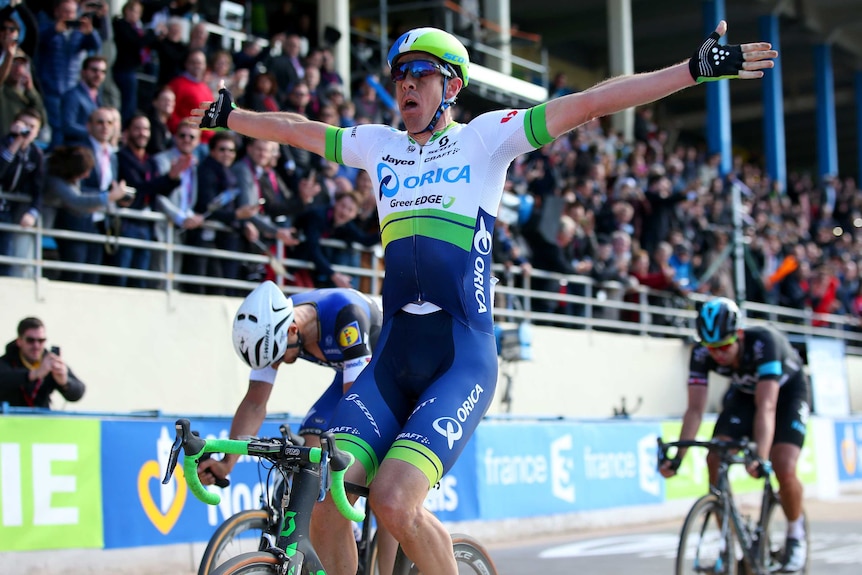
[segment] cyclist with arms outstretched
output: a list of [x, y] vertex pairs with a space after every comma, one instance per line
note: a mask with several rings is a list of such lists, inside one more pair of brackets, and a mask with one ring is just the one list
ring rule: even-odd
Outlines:
[[[368, 171], [376, 191], [386, 273], [383, 288], [384, 323], [374, 358], [336, 408], [331, 424], [340, 445], [362, 463], [349, 470], [348, 480], [370, 484], [370, 504], [380, 522], [389, 529], [421, 572], [448, 575], [457, 573], [451, 540], [442, 523], [422, 505], [428, 491], [453, 465], [489, 407], [496, 386], [497, 362], [492, 316], [491, 239], [508, 166], [518, 156], [538, 148], [591, 119], [657, 100], [701, 81], [722, 78], [760, 78], [778, 54], [766, 43], [718, 46], [727, 24], [722, 21], [691, 59], [659, 71], [610, 79], [582, 92], [563, 96], [529, 109], [509, 109], [484, 113], [467, 124], [454, 123], [451, 107], [462, 89], [470, 84], [468, 50], [452, 35], [434, 28], [414, 28], [398, 38], [388, 54], [396, 100], [405, 130], [370, 124], [341, 129], [288, 112], [258, 113], [235, 108], [227, 90], [192, 112], [192, 120], [206, 129], [228, 128], [251, 137], [274, 140], [314, 152], [336, 162]], [[327, 498], [328, 521], [313, 530], [314, 546], [327, 551], [323, 558], [328, 574], [353, 575], [356, 569], [355, 545], [350, 545], [350, 527]]]
[[[692, 347], [688, 383], [688, 405], [683, 417], [680, 440], [694, 440], [701, 423], [707, 400], [708, 372], [713, 371], [730, 379], [730, 385], [713, 432], [713, 437], [720, 440], [751, 438], [756, 442], [760, 458], [772, 465], [780, 487], [779, 497], [789, 524], [781, 572], [790, 573], [799, 571], [805, 566], [807, 555], [804, 520], [802, 512], [803, 486], [796, 473], [798, 459], [804, 442], [809, 411], [809, 385], [799, 355], [784, 335], [771, 326], [743, 327], [741, 313], [736, 303], [727, 298], [719, 297], [704, 303], [698, 312], [696, 326], [700, 344]], [[659, 470], [664, 477], [673, 477], [686, 451], [681, 448], [676, 458], [665, 462]], [[710, 454], [707, 458], [711, 485], [715, 485], [719, 461], [716, 455]], [[751, 476], [759, 477], [759, 462], [752, 462], [746, 467]]]

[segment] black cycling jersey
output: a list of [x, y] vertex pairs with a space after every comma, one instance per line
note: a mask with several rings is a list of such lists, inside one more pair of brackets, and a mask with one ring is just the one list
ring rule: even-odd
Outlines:
[[744, 329], [744, 334], [740, 342], [742, 346], [739, 368], [720, 365], [711, 357], [707, 348], [701, 345], [695, 346], [691, 352], [688, 385], [707, 385], [708, 372], [712, 371], [729, 378], [731, 386], [744, 393], [753, 394], [758, 381], [769, 378], [776, 379], [783, 393], [798, 393], [807, 396], [808, 390], [808, 381], [803, 369], [803, 363], [797, 352], [792, 346], [786, 336], [771, 326], [757, 326]]

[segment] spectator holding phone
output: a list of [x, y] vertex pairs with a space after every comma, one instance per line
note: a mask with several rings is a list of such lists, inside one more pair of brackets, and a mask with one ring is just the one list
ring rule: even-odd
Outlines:
[[85, 392], [85, 385], [68, 367], [61, 355], [59, 346], [46, 349], [47, 338], [45, 324], [37, 317], [26, 317], [19, 322], [17, 329], [17, 338], [7, 344], [5, 354], [0, 359], [0, 403], [6, 402], [15, 407], [31, 407], [50, 408], [51, 394], [56, 390], [68, 401], [79, 401]]

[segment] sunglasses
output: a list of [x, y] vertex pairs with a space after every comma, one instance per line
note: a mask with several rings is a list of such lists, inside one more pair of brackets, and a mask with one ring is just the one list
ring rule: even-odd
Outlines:
[[708, 350], [713, 351], [726, 352], [737, 341], [738, 337], [737, 335], [734, 335], [729, 338], [715, 344], [703, 344]]
[[453, 73], [445, 67], [435, 62], [423, 60], [415, 60], [395, 65], [391, 70], [391, 78], [393, 82], [397, 82], [405, 80], [408, 73], [414, 78], [418, 79], [439, 73], [448, 78], [453, 77]]
[[232, 147], [219, 147], [215, 149], [220, 152], [232, 152], [232, 153], [236, 152], [236, 149]]
[[36, 343], [43, 344], [48, 340], [45, 338], [37, 338], [28, 336], [24, 338], [24, 340], [27, 344], [34, 344]]

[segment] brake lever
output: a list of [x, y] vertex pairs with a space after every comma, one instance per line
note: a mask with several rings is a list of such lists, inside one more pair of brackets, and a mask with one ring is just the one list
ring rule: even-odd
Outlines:
[[178, 462], [179, 454], [183, 444], [184, 434], [180, 425], [176, 425], [176, 433], [175, 440], [172, 445], [170, 451], [165, 475], [162, 482], [164, 484], [168, 484], [170, 481], [176, 466]]
[[330, 447], [331, 435], [323, 434], [321, 437], [321, 451], [320, 474], [320, 489], [318, 499], [318, 501], [323, 501], [330, 486], [329, 464], [330, 454]]

